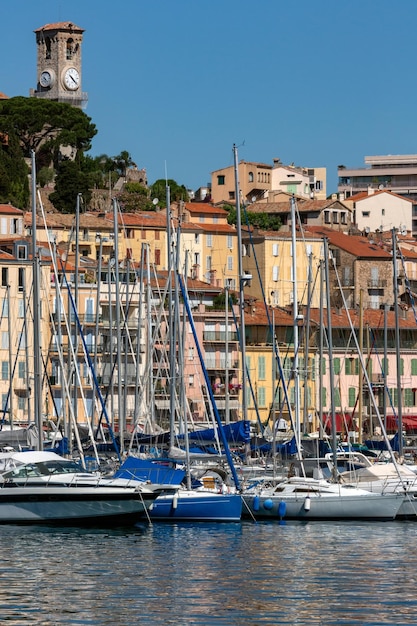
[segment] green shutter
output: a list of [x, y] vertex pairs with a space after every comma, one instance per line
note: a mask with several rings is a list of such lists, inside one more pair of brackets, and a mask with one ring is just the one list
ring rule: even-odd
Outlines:
[[417, 375], [417, 359], [411, 359], [411, 375]]
[[356, 389], [353, 387], [349, 387], [348, 392], [348, 401], [349, 407], [354, 407], [356, 403]]
[[341, 358], [337, 357], [333, 359], [334, 374], [340, 374], [340, 359]]

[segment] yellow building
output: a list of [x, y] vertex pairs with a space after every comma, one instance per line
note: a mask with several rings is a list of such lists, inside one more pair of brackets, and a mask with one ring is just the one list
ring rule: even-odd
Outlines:
[[[250, 384], [247, 389], [248, 409], [248, 417], [254, 424], [260, 421], [264, 426], [268, 424], [272, 428], [273, 424], [281, 417], [287, 421], [287, 429], [291, 429], [290, 413], [295, 421], [295, 388], [293, 372], [294, 348], [293, 315], [279, 308], [271, 308], [265, 309], [265, 305], [258, 301], [250, 301], [245, 309], [246, 363]], [[307, 360], [304, 353], [304, 331], [301, 324], [299, 330], [300, 347], [298, 372], [299, 388], [299, 420], [307, 432], [311, 432], [315, 427], [315, 350], [310, 349]], [[286, 394], [290, 403], [291, 413], [286, 400]], [[275, 343], [271, 338], [275, 335]]]
[[[292, 245], [291, 232], [278, 231], [262, 231], [256, 232], [249, 238], [245, 233], [243, 237], [245, 248], [243, 262], [244, 271], [252, 275], [251, 283], [246, 292], [261, 300], [264, 293], [267, 304], [274, 306], [288, 306], [292, 304], [294, 290]], [[311, 267], [312, 278], [311, 293], [311, 306], [319, 307], [319, 285], [318, 274], [319, 264], [323, 254], [323, 243], [322, 238], [309, 234], [302, 237], [298, 231], [296, 242], [296, 284], [299, 304], [308, 305], [308, 284], [309, 268]]]

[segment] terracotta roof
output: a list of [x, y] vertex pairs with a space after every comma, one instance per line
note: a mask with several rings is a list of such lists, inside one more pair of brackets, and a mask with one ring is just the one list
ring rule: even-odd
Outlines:
[[[363, 321], [364, 329], [367, 325], [373, 330], [379, 328], [384, 329], [384, 309], [364, 309], [363, 314]], [[331, 314], [331, 320], [332, 328], [349, 328], [350, 326], [348, 315], [345, 309], [332, 309]], [[400, 328], [417, 330], [417, 326], [412, 309], [407, 311], [401, 311], [399, 317], [399, 324]], [[354, 328], [359, 328], [359, 309], [349, 310], [349, 315]], [[318, 325], [320, 322], [320, 314], [319, 309], [310, 309], [310, 320]], [[395, 328], [395, 312], [390, 310], [387, 313], [387, 327], [391, 328]], [[327, 326], [327, 311], [324, 311], [323, 320], [325, 326]]]
[[262, 301], [254, 300], [245, 295], [245, 302], [248, 306], [245, 306], [244, 316], [245, 326], [267, 326], [271, 324], [273, 318], [276, 326], [293, 326], [293, 316], [286, 311], [277, 307], [273, 309], [273, 314], [271, 307], [267, 307], [269, 312], [269, 319], [268, 317], [265, 305]]
[[203, 214], [222, 215], [227, 216], [228, 212], [224, 209], [220, 207], [207, 203], [185, 203], [185, 208], [191, 213], [196, 213]]
[[[338, 200], [327, 199], [325, 200], [304, 200], [298, 199], [297, 204], [297, 208], [299, 213], [312, 212], [320, 212], [336, 204], [342, 205], [346, 210], [351, 211], [351, 209]], [[249, 211], [254, 212], [273, 214], [274, 213], [288, 214], [291, 211], [290, 200], [283, 202], [256, 202], [250, 205]]]
[[64, 21], [66, 22], [50, 23], [45, 25], [33, 31], [36, 32], [58, 30], [63, 30], [83, 32], [85, 30], [77, 26], [73, 23], [69, 21]]
[[15, 215], [17, 214], [23, 216], [24, 213], [25, 212], [9, 204], [0, 204], [0, 214], [7, 215]]
[[2, 92], [0, 92], [0, 99], [9, 99], [9, 97], [5, 94]]
[[403, 200], [406, 200], [412, 203], [414, 202], [411, 199], [401, 195], [392, 192], [392, 191], [385, 189], [381, 190], [377, 190], [370, 194], [366, 190], [365, 192], [361, 192], [351, 196], [344, 201], [349, 202], [358, 202], [370, 198], [383, 194], [387, 194], [391, 196], [399, 198]]
[[[118, 223], [125, 226], [134, 226], [142, 228], [150, 227], [161, 228], [166, 228], [166, 218], [165, 214], [161, 214], [160, 212], [144, 211], [143, 212], [133, 213], [123, 213], [118, 215]], [[108, 219], [114, 220], [109, 215]]]
[[305, 233], [312, 232], [327, 238], [331, 244], [359, 258], [368, 258], [385, 260], [389, 260], [393, 257], [379, 245], [366, 237], [354, 235], [349, 235], [327, 228], [319, 226], [305, 226]]
[[236, 229], [232, 225], [226, 224], [205, 224], [203, 223], [198, 225], [203, 232], [215, 233], [232, 234], [237, 234]]
[[[79, 216], [80, 228], [88, 228], [100, 230], [106, 230], [111, 231], [113, 228], [113, 223], [104, 217], [100, 217], [96, 215], [86, 213]], [[67, 229], [75, 225], [76, 214], [64, 214], [56, 212], [57, 213], [46, 213], [45, 216], [46, 225], [49, 227]], [[24, 218], [25, 224], [30, 225], [32, 220], [32, 216], [31, 212], [26, 212]], [[37, 223], [42, 227], [44, 226], [44, 222], [42, 216], [37, 216]]]

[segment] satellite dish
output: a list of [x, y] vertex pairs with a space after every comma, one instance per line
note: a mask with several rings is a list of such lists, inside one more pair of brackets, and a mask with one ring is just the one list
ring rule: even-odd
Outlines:
[[159, 200], [158, 198], [154, 198], [152, 201], [153, 205], [157, 205], [159, 201]]
[[252, 196], [251, 200], [253, 204], [256, 200], [256, 196]]
[[369, 234], [370, 230], [370, 228], [368, 227], [365, 228], [365, 233], [368, 234]]
[[383, 183], [382, 185], [381, 183], [378, 187], [379, 190], [382, 190], [384, 187]]

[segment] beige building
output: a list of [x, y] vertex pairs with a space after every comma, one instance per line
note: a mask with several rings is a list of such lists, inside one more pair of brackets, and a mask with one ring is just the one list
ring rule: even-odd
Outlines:
[[271, 175], [271, 189], [268, 194], [268, 201], [272, 202], [279, 200], [274, 196], [281, 191], [306, 199], [325, 200], [327, 196], [326, 187], [326, 168], [309, 168], [289, 166], [283, 165], [279, 159], [274, 159], [274, 163]]
[[395, 228], [402, 232], [412, 232], [413, 205], [413, 201], [409, 198], [404, 197], [386, 190], [376, 190], [369, 188], [367, 192], [361, 193], [351, 196], [344, 201], [346, 205], [351, 207], [353, 215], [353, 221], [358, 229], [363, 232], [370, 233], [387, 231]]
[[[240, 161], [238, 165], [238, 170], [239, 188], [241, 196], [240, 203], [253, 202], [253, 198], [258, 199], [265, 197], [271, 188], [272, 166], [267, 164], [254, 162]], [[211, 200], [214, 204], [223, 203], [236, 204], [236, 196], [235, 170], [233, 165], [217, 170], [211, 173]]]

